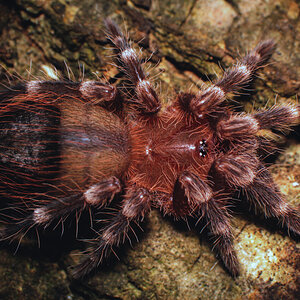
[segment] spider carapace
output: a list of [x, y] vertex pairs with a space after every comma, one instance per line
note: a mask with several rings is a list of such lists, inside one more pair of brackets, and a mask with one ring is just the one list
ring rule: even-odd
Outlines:
[[[0, 92], [0, 163], [1, 197], [7, 198], [14, 215], [6, 214], [7, 224], [1, 231], [1, 240], [20, 238], [29, 230], [36, 227], [46, 227], [53, 222], [63, 222], [73, 211], [79, 212], [93, 208], [94, 213], [110, 205], [113, 199], [121, 199], [118, 210], [95, 237], [83, 261], [75, 267], [74, 276], [83, 276], [98, 265], [122, 243], [126, 240], [132, 223], [142, 221], [153, 206], [161, 209], [163, 213], [179, 218], [192, 217], [205, 220], [214, 243], [214, 248], [230, 273], [234, 276], [238, 275], [239, 270], [237, 257], [233, 245], [233, 239], [229, 218], [228, 207], [234, 195], [243, 194], [249, 202], [262, 209], [266, 217], [277, 217], [289, 231], [299, 236], [300, 227], [299, 213], [284, 200], [260, 158], [261, 150], [272, 151], [275, 147], [270, 140], [259, 134], [261, 130], [285, 131], [299, 122], [299, 105], [275, 106], [270, 109], [249, 114], [237, 113], [227, 105], [226, 98], [229, 93], [235, 93], [247, 86], [257, 70], [265, 65], [274, 51], [276, 45], [270, 40], [264, 41], [231, 68], [225, 71], [224, 75], [211, 86], [196, 93], [179, 93], [166, 109], [161, 109], [161, 103], [143, 66], [142, 59], [115, 23], [107, 19], [106, 24], [108, 38], [115, 47], [119, 68], [132, 84], [133, 92], [127, 93], [115, 86], [97, 81], [28, 81]], [[97, 223], [97, 213], [92, 219]]]

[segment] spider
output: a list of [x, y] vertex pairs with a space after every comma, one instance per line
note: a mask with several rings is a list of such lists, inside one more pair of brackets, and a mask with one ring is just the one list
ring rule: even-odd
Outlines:
[[32, 228], [48, 226], [56, 220], [63, 222], [73, 211], [78, 219], [81, 212], [93, 208], [96, 212], [111, 206], [114, 199], [120, 199], [117, 211], [94, 237], [85, 257], [74, 269], [74, 277], [82, 277], [98, 266], [119, 246], [127, 240], [132, 224], [141, 222], [153, 207], [161, 208], [163, 214], [173, 216], [177, 219], [193, 218], [204, 221], [213, 241], [215, 250], [232, 276], [239, 275], [239, 264], [234, 248], [228, 207], [235, 194], [243, 194], [250, 203], [262, 209], [266, 217], [276, 217], [291, 232], [298, 237], [300, 231], [299, 212], [285, 201], [260, 158], [261, 150], [275, 147], [271, 141], [259, 134], [263, 130], [285, 131], [299, 122], [300, 105], [277, 106], [250, 114], [237, 113], [225, 103], [229, 93], [236, 93], [249, 84], [257, 70], [265, 65], [275, 50], [275, 43], [271, 40], [262, 42], [231, 68], [227, 69], [222, 77], [209, 87], [196, 93], [179, 93], [169, 106], [161, 111], [161, 102], [145, 70], [142, 58], [116, 24], [111, 20], [105, 20], [107, 36], [115, 48], [119, 70], [125, 73], [133, 88], [133, 93], [124, 92], [116, 86], [98, 81], [30, 81], [2, 91], [0, 106], [1, 196], [10, 200], [15, 215], [0, 232], [2, 240], [12, 240], [23, 236]]

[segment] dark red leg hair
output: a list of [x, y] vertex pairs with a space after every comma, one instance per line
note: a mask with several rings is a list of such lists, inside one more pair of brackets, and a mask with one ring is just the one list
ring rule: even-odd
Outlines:
[[194, 212], [199, 209], [200, 205], [205, 202], [206, 202], [212, 197], [213, 193], [209, 185], [196, 175], [191, 172], [185, 171], [179, 177], [179, 181], [183, 189], [188, 201], [189, 211]]
[[290, 206], [282, 197], [282, 196], [274, 182], [270, 173], [265, 167], [261, 165], [256, 176], [253, 181], [253, 183], [246, 187], [244, 190], [247, 197], [250, 202], [262, 209], [266, 217], [274, 217], [281, 221], [283, 225], [287, 227], [288, 231], [292, 232], [299, 236], [300, 234], [300, 212]]
[[32, 208], [33, 212], [29, 216], [21, 218], [16, 217], [11, 220], [7, 221], [8, 225], [0, 231], [0, 240], [7, 240], [22, 239], [25, 234], [32, 228], [36, 226], [41, 226], [46, 227], [51, 224], [54, 220], [63, 221], [68, 217], [70, 213], [76, 210], [81, 210], [84, 205], [84, 199], [82, 194], [76, 194], [64, 198], [56, 199], [52, 199], [48, 204], [38, 207]]
[[137, 52], [134, 48], [132, 48], [128, 40], [120, 30], [118, 26], [111, 20], [107, 19], [105, 22], [108, 37], [111, 41], [116, 47], [116, 51], [118, 55], [118, 59], [120, 64], [120, 69], [128, 76], [129, 80], [133, 83], [135, 90], [136, 97], [134, 97], [132, 105], [137, 107], [137, 108], [144, 113], [155, 113], [159, 111], [160, 107], [160, 102], [156, 93], [149, 79], [144, 70], [142, 65], [142, 61]]
[[[111, 200], [112, 200], [116, 193], [121, 192], [121, 186], [119, 181], [116, 177], [111, 177], [100, 182], [92, 186], [84, 193], [79, 193], [66, 197], [58, 198], [51, 198], [43, 205], [32, 206], [32, 214], [22, 220], [14, 222], [5, 228], [0, 233], [0, 239], [2, 240], [18, 238], [18, 237], [24, 235], [31, 227], [38, 226], [46, 227], [51, 224], [54, 220], [63, 221], [69, 216], [69, 214], [76, 210], [82, 210], [88, 205], [101, 207]], [[37, 203], [37, 200], [33, 201]]]
[[260, 129], [268, 129], [280, 131], [286, 131], [290, 129], [290, 127], [297, 124], [299, 120], [300, 116], [300, 105], [295, 106], [289, 105], [291, 106], [275, 106], [272, 108], [264, 111], [260, 111], [253, 114], [253, 116], [258, 122]]
[[247, 186], [252, 183], [256, 173], [259, 162], [255, 152], [247, 151], [249, 152], [240, 153], [236, 150], [224, 154], [215, 160], [214, 165], [215, 170], [224, 178], [227, 184], [233, 187], [243, 187]]
[[83, 197], [84, 195], [84, 200], [87, 204], [92, 205], [99, 207], [101, 207], [105, 205], [113, 199], [117, 193], [121, 192], [121, 184], [119, 180], [119, 179], [114, 176], [104, 179], [100, 182], [91, 186], [84, 192]]
[[229, 215], [226, 208], [226, 199], [214, 197], [211, 187], [197, 176], [190, 172], [183, 172], [179, 178], [179, 181], [183, 188], [192, 212], [195, 213], [200, 214], [200, 218], [204, 218], [207, 224], [207, 228], [212, 237], [214, 244], [214, 248], [220, 257], [226, 267], [233, 276], [238, 276], [238, 261], [233, 246], [231, 228], [229, 220]]
[[[117, 100], [118, 94], [117, 88], [111, 85], [97, 81], [87, 81], [80, 82], [64, 81], [30, 81], [27, 83], [25, 83], [25, 89], [28, 94], [37, 94], [46, 93], [49, 97], [52, 95], [54, 99], [60, 100], [59, 95], [63, 95], [72, 98], [83, 99], [87, 101], [93, 101], [94, 104], [102, 104], [111, 102]], [[22, 88], [19, 92], [21, 94], [25, 92]]]
[[229, 216], [228, 212], [226, 208], [226, 200], [220, 199], [211, 198], [210, 200], [202, 204], [200, 208], [201, 218], [204, 217], [206, 221], [208, 230], [213, 240], [214, 244], [214, 249], [219, 256], [222, 261], [227, 269], [235, 278], [239, 273], [239, 266], [238, 261], [233, 245], [233, 237], [231, 231], [231, 226], [229, 220]]
[[79, 278], [84, 276], [97, 266], [102, 263], [103, 259], [111, 254], [114, 246], [118, 246], [126, 241], [128, 237], [128, 232], [131, 228], [131, 222], [140, 222], [150, 210], [151, 204], [151, 198], [149, 192], [143, 188], [132, 187], [127, 189], [121, 211], [119, 212], [103, 230], [96, 239], [91, 242], [95, 245], [89, 249], [88, 249], [86, 257], [87, 257], [80, 265], [76, 266], [73, 273], [75, 278]]
[[191, 95], [185, 94], [185, 96], [180, 98], [180, 105], [184, 110], [188, 110], [196, 116], [200, 118], [205, 114], [209, 114], [216, 111], [216, 107], [220, 105], [226, 98], [226, 95], [231, 92], [236, 93], [247, 85], [253, 77], [257, 70], [265, 65], [275, 51], [275, 44], [273, 40], [268, 40], [261, 43], [233, 67], [226, 70], [222, 78], [213, 85], [202, 91], [197, 95]]

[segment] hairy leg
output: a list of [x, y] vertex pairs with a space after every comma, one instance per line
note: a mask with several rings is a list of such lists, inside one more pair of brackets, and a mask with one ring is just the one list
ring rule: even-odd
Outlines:
[[268, 129], [280, 131], [285, 131], [289, 130], [291, 126], [295, 125], [299, 122], [300, 112], [300, 106], [294, 106], [290, 105], [288, 106], [275, 106], [267, 110], [257, 112], [252, 114], [236, 115], [232, 115], [227, 119], [221, 119], [218, 123], [216, 127], [217, 133], [220, 139], [237, 140], [245, 139], [254, 135], [261, 129]]
[[228, 184], [232, 186], [245, 187], [250, 184], [256, 175], [259, 162], [257, 155], [258, 148], [268, 147], [271, 151], [272, 141], [256, 135], [257, 132], [262, 129], [269, 129], [279, 131], [285, 131], [289, 130], [291, 126], [297, 123], [299, 119], [300, 111], [299, 106], [289, 106], [276, 106], [270, 109], [247, 115], [233, 115], [226, 119], [221, 119], [216, 126], [217, 135], [221, 141], [230, 141], [232, 148], [229, 152], [222, 154], [214, 163], [215, 170], [224, 177]]
[[214, 111], [216, 107], [222, 103], [225, 100], [228, 93], [236, 93], [248, 84], [257, 70], [265, 65], [275, 50], [275, 44], [272, 40], [268, 40], [261, 43], [234, 66], [226, 70], [222, 78], [219, 80], [212, 86], [202, 91], [190, 101], [190, 110], [196, 115], [208, 114]]
[[58, 220], [62, 221], [73, 211], [82, 209], [84, 201], [81, 194], [74, 194], [74, 195], [58, 199], [55, 198], [51, 201], [45, 205], [33, 208], [22, 209], [22, 214], [26, 214], [28, 210], [34, 212], [24, 217], [10, 217], [7, 222], [8, 226], [0, 230], [0, 240], [7, 240], [22, 239], [25, 234], [32, 228], [36, 226], [41, 226], [46, 227], [51, 224], [54, 220]]
[[[116, 193], [121, 192], [121, 185], [119, 181], [116, 177], [110, 177], [90, 187], [83, 193], [79, 193], [66, 197], [57, 198], [43, 195], [50, 199], [44, 201], [47, 202], [43, 205], [38, 205], [28, 209], [32, 210], [32, 213], [26, 217], [18, 221], [13, 222], [3, 229], [0, 233], [0, 239], [2, 240], [18, 238], [18, 237], [24, 235], [31, 227], [38, 226], [46, 227], [56, 220], [61, 221], [67, 218], [69, 214], [76, 210], [81, 210], [88, 206], [97, 206], [102, 207], [112, 200]], [[33, 201], [37, 203], [37, 200]]]
[[[178, 180], [183, 190], [188, 202], [189, 214], [193, 214], [194, 212], [198, 210], [202, 203], [206, 202], [210, 200], [213, 194], [210, 186], [203, 180], [196, 175], [189, 171], [185, 171], [179, 176]], [[174, 197], [173, 201], [173, 205], [176, 211], [176, 207], [181, 207], [182, 196], [180, 200], [179, 197]]]
[[184, 171], [180, 176], [179, 181], [185, 193], [190, 210], [190, 214], [196, 214], [200, 216], [200, 219], [204, 218], [207, 225], [208, 230], [212, 237], [214, 244], [214, 248], [220, 257], [226, 267], [233, 276], [237, 276], [239, 271], [237, 257], [233, 247], [231, 228], [229, 220], [229, 215], [226, 206], [227, 199], [221, 198], [214, 194], [210, 186], [196, 175], [191, 172]]
[[184, 111], [191, 113], [200, 119], [205, 115], [209, 115], [221, 109], [219, 107], [226, 98], [229, 93], [235, 93], [242, 89], [253, 79], [255, 72], [266, 64], [275, 50], [275, 44], [272, 40], [268, 40], [261, 43], [254, 49], [232, 67], [226, 70], [222, 78], [209, 87], [201, 91], [196, 95], [185, 93], [179, 94], [176, 105], [180, 107]]
[[118, 56], [118, 60], [120, 64], [120, 69], [128, 76], [129, 80], [133, 83], [135, 91], [136, 96], [132, 104], [134, 106], [145, 114], [149, 114], [156, 113], [160, 110], [161, 105], [157, 95], [143, 67], [141, 58], [135, 49], [131, 47], [131, 45], [128, 40], [124, 35], [116, 24], [111, 20], [107, 19], [105, 23], [108, 37], [115, 46]]
[[251, 184], [256, 174], [259, 162], [255, 152], [245, 150], [244, 152], [238, 151], [234, 149], [218, 157], [214, 163], [214, 169], [221, 177], [225, 179], [226, 183], [230, 186], [235, 187], [245, 187]]
[[286, 226], [288, 230], [292, 232], [299, 237], [300, 233], [300, 212], [289, 205], [283, 198], [272, 178], [270, 173], [264, 166], [260, 165], [259, 170], [256, 176], [251, 184], [243, 189], [249, 201], [264, 211], [266, 217], [274, 217], [281, 221], [283, 226]]
[[239, 266], [238, 261], [233, 245], [233, 237], [231, 231], [231, 226], [229, 220], [229, 216], [228, 212], [226, 208], [226, 201], [222, 199], [211, 198], [210, 200], [202, 204], [200, 208], [201, 218], [205, 217], [207, 224], [207, 228], [212, 238], [214, 244], [213, 248], [219, 256], [222, 261], [227, 269], [235, 278], [239, 273]]
[[150, 210], [151, 206], [151, 198], [149, 193], [145, 188], [131, 187], [127, 189], [121, 210], [102, 231], [96, 239], [92, 241], [93, 246], [87, 251], [86, 258], [82, 263], [75, 267], [73, 273], [75, 278], [79, 278], [84, 276], [97, 266], [102, 263], [103, 259], [108, 256], [113, 252], [113, 247], [118, 246], [126, 241], [129, 232], [131, 228], [131, 222], [140, 222]]
[[1, 101], [1, 106], [14, 97], [19, 97], [16, 99], [18, 100], [22, 98], [18, 98], [23, 95], [24, 101], [39, 99], [37, 96], [42, 94], [48, 98], [56, 99], [59, 101], [62, 96], [80, 99], [97, 104], [102, 103], [115, 101], [118, 96], [117, 88], [111, 85], [107, 84], [97, 81], [84, 81], [80, 82], [64, 81], [42, 81], [36, 80], [24, 83], [20, 83], [18, 86], [12, 87], [9, 89], [3, 89], [0, 91]]
[[257, 121], [260, 129], [269, 129], [278, 131], [282, 131], [284, 132], [289, 130], [291, 126], [298, 124], [300, 120], [300, 105], [294, 106], [290, 105], [288, 106], [275, 106], [267, 110], [254, 113], [253, 116]]

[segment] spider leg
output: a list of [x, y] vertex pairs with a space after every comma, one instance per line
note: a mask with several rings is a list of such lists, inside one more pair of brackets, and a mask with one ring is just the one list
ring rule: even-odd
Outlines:
[[[287, 204], [283, 199], [270, 174], [264, 167], [260, 165], [257, 156], [256, 149], [266, 145], [270, 150], [272, 146], [271, 142], [266, 139], [267, 145], [261, 137], [251, 137], [260, 129], [269, 129], [277, 131], [287, 131], [290, 127], [298, 122], [300, 113], [300, 106], [289, 106], [275, 106], [270, 109], [250, 115], [242, 116], [231, 116], [229, 119], [220, 121], [217, 126], [217, 133], [220, 138], [229, 140], [236, 145], [232, 150], [216, 159], [214, 163], [214, 169], [225, 178], [227, 184], [237, 187], [242, 187], [251, 202], [263, 209], [267, 217], [276, 217], [291, 231], [298, 235], [300, 234], [300, 213]], [[248, 149], [252, 149], [250, 153]], [[255, 140], [258, 141], [255, 145]]]
[[276, 46], [274, 40], [266, 40], [259, 44], [243, 58], [234, 66], [225, 71], [224, 75], [219, 81], [215, 83], [215, 86], [221, 88], [225, 94], [231, 92], [236, 92], [243, 88], [252, 79], [254, 74], [258, 69], [263, 67], [271, 57], [275, 50]]
[[107, 31], [107, 35], [111, 42], [115, 45], [118, 56], [118, 60], [120, 64], [120, 69], [125, 72], [129, 79], [134, 85], [135, 91], [136, 96], [134, 100], [135, 101], [134, 105], [145, 114], [157, 113], [160, 109], [161, 105], [157, 95], [143, 67], [141, 58], [135, 49], [131, 47], [131, 46], [128, 40], [124, 35], [116, 24], [111, 20], [107, 19], [105, 23]]
[[286, 226], [289, 231], [293, 232], [296, 236], [300, 236], [300, 215], [299, 211], [290, 206], [283, 198], [272, 178], [271, 174], [269, 172], [265, 167], [261, 165], [259, 170], [256, 176], [251, 184], [243, 189], [249, 201], [253, 203], [256, 206], [260, 207], [264, 212], [266, 217], [274, 217], [278, 219], [282, 222], [282, 225]]
[[26, 83], [24, 88], [21, 88], [19, 92], [21, 93], [26, 91], [29, 94], [38, 94], [45, 93], [49, 96], [53, 95], [53, 99], [59, 99], [59, 95], [66, 95], [71, 98], [83, 99], [88, 102], [91, 102], [95, 104], [110, 102], [117, 100], [117, 88], [111, 85], [97, 81], [92, 81], [89, 80], [80, 82], [64, 81], [30, 81]]
[[257, 154], [257, 149], [266, 146], [270, 149], [272, 145], [271, 142], [255, 134], [261, 129], [270, 129], [279, 131], [287, 131], [292, 125], [297, 123], [300, 115], [300, 107], [289, 105], [291, 106], [275, 106], [268, 110], [247, 115], [233, 115], [226, 119], [221, 119], [216, 126], [216, 133], [221, 141], [226, 140], [231, 141], [232, 149], [215, 160], [214, 165], [215, 170], [224, 177], [228, 184], [232, 186], [245, 187], [251, 183], [256, 175], [259, 164]]
[[275, 106], [267, 110], [254, 113], [253, 116], [257, 121], [259, 125], [260, 129], [268, 129], [280, 131], [287, 131], [291, 126], [295, 125], [299, 122], [300, 112], [300, 105], [295, 106], [289, 105], [291, 106]]
[[231, 228], [229, 220], [229, 215], [225, 205], [226, 204], [225, 199], [217, 199], [213, 197], [213, 192], [210, 186], [193, 173], [185, 171], [180, 175], [179, 180], [185, 192], [185, 194], [188, 199], [189, 205], [193, 211], [197, 211], [201, 217], [206, 219], [207, 227], [213, 238], [214, 242], [214, 248], [221, 258], [225, 266], [233, 276], [237, 276], [239, 272], [238, 262], [236, 254], [233, 247]]
[[[268, 110], [262, 111], [257, 112], [252, 114], [252, 118], [256, 119], [259, 129], [275, 131], [274, 132], [278, 132], [287, 133], [290, 129], [290, 127], [299, 123], [300, 119], [300, 105], [289, 105], [285, 106], [274, 106]], [[259, 149], [262, 150], [262, 155], [268, 155], [273, 152], [277, 149], [274, 141], [270, 138], [263, 136], [257, 136], [257, 140], [259, 144]]]
[[121, 185], [119, 181], [116, 177], [111, 177], [91, 186], [83, 193], [78, 193], [67, 197], [55, 198], [50, 197], [50, 199], [46, 204], [33, 208], [33, 212], [28, 216], [19, 221], [12, 224], [0, 231], [0, 238], [1, 240], [18, 238], [17, 237], [23, 234], [23, 235], [31, 228], [35, 226], [40, 226], [47, 227], [53, 220], [64, 220], [72, 211], [84, 209], [86, 205], [101, 207], [113, 199], [114, 196], [121, 191]]
[[224, 153], [218, 154], [213, 164], [211, 172], [211, 176], [216, 177], [214, 173], [221, 175], [229, 186], [242, 187], [249, 185], [253, 180], [256, 174], [259, 161], [257, 155], [257, 149], [259, 145], [255, 136], [259, 129], [258, 121], [252, 115], [233, 115], [227, 119], [223, 119], [219, 121], [216, 127], [216, 132], [221, 142], [230, 142], [231, 149]]
[[65, 217], [71, 212], [77, 209], [81, 209], [84, 203], [83, 198], [81, 194], [74, 194], [74, 195], [53, 200], [47, 204], [34, 208], [32, 213], [26, 217], [18, 218], [14, 219], [12, 222], [8, 221], [9, 225], [0, 230], [0, 241], [7, 240], [22, 239], [25, 234], [32, 228], [36, 226], [42, 226], [46, 227], [55, 219], [60, 219]]
[[259, 68], [263, 67], [270, 58], [275, 49], [275, 43], [270, 39], [259, 44], [255, 49], [250, 52], [239, 62], [234, 66], [226, 70], [222, 78], [210, 87], [205, 89], [195, 96], [191, 96], [190, 94], [184, 94], [180, 96], [179, 103], [184, 110], [188, 110], [198, 117], [202, 118], [203, 114], [208, 114], [215, 111], [217, 106], [218, 106], [225, 100], [228, 93], [236, 93], [247, 85], [252, 79], [255, 73]]
[[214, 242], [214, 249], [220, 257], [222, 261], [227, 269], [235, 278], [239, 273], [239, 265], [236, 253], [233, 246], [233, 236], [231, 230], [231, 226], [229, 220], [229, 214], [226, 208], [224, 199], [219, 199], [211, 198], [210, 200], [201, 204], [200, 209], [201, 214], [201, 218], [205, 217], [207, 224], [207, 228], [211, 235]]
[[240, 153], [234, 150], [224, 154], [215, 160], [213, 169], [224, 178], [227, 184], [234, 187], [246, 187], [253, 182], [256, 174], [259, 162], [257, 157], [255, 153], [247, 151]]
[[[179, 176], [178, 180], [181, 186], [184, 190], [185, 195], [187, 199], [188, 205], [189, 214], [191, 214], [197, 210], [202, 203], [207, 202], [211, 198], [213, 194], [211, 189], [209, 185], [204, 181], [196, 175], [189, 171], [185, 171]], [[180, 215], [180, 210], [182, 207], [182, 197], [178, 197], [174, 196], [173, 199], [173, 206], [178, 215]]]
[[97, 266], [102, 263], [103, 259], [111, 254], [114, 246], [118, 246], [126, 241], [128, 236], [128, 232], [131, 228], [130, 226], [131, 222], [140, 222], [150, 210], [151, 204], [151, 199], [150, 194], [145, 188], [131, 187], [126, 192], [124, 201], [121, 210], [102, 231], [99, 235], [93, 242], [94, 245], [89, 249], [84, 261], [77, 266], [75, 266], [73, 274], [76, 279], [84, 276]]
[[217, 123], [216, 130], [218, 137], [222, 140], [229, 140], [232, 142], [248, 141], [250, 137], [251, 138], [260, 130], [260, 126], [257, 120], [251, 115], [232, 115], [227, 119], [222, 119]]
[[264, 129], [268, 129], [280, 131], [288, 131], [291, 126], [295, 125], [299, 122], [300, 110], [300, 105], [294, 106], [290, 105], [288, 106], [275, 106], [269, 109], [264, 111], [260, 111], [252, 114], [232, 115], [227, 119], [221, 119], [217, 124], [216, 129], [218, 137], [223, 140], [225, 139], [233, 141], [240, 141], [244, 139], [249, 140], [249, 138], [256, 134], [259, 130]]

